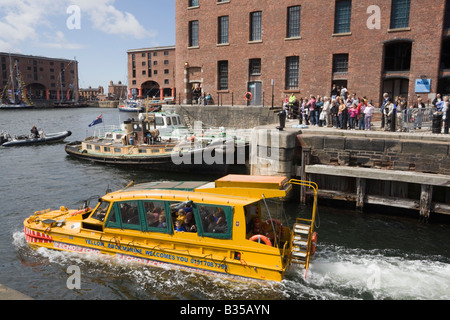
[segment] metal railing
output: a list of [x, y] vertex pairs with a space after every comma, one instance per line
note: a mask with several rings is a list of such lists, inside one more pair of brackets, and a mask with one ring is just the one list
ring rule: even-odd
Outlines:
[[396, 115], [398, 127], [408, 131], [412, 131], [416, 129], [420, 129], [431, 130], [433, 122], [433, 115], [436, 111], [436, 107], [427, 107], [425, 108], [411, 108], [404, 110], [399, 114]]

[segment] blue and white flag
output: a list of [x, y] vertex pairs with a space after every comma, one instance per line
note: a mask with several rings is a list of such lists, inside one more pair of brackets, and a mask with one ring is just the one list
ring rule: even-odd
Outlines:
[[89, 127], [92, 127], [98, 124], [104, 123], [103, 122], [102, 117], [102, 113], [100, 116], [89, 125]]

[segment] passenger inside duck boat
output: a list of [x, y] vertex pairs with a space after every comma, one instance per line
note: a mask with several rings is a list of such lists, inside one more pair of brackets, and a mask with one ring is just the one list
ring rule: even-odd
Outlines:
[[[150, 200], [144, 200], [132, 201], [117, 201], [112, 203], [107, 201], [101, 201], [90, 217], [104, 224], [102, 227], [96, 226], [89, 222], [83, 223], [84, 227], [102, 231], [107, 228], [169, 234], [173, 234], [177, 226], [177, 220], [184, 228], [186, 233], [194, 233], [201, 237], [206, 237], [218, 239], [232, 239], [233, 208], [228, 206], [204, 204], [200, 205], [192, 203], [188, 206], [183, 202], [177, 202]], [[180, 219], [177, 219], [179, 209], [183, 210], [183, 214]], [[188, 213], [184, 212], [187, 207]], [[189, 207], [192, 208], [190, 212]]]

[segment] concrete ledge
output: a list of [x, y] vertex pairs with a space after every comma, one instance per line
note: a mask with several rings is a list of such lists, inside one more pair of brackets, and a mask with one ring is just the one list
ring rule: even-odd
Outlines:
[[0, 284], [0, 300], [33, 300], [33, 299], [15, 290], [9, 288], [5, 286]]
[[391, 170], [374, 169], [370, 168], [337, 166], [317, 165], [307, 165], [305, 169], [306, 173], [310, 174], [314, 174], [338, 176], [351, 177], [378, 180], [394, 181], [428, 185], [437, 186], [450, 187], [450, 176], [446, 175], [421, 173], [419, 172], [414, 172]]

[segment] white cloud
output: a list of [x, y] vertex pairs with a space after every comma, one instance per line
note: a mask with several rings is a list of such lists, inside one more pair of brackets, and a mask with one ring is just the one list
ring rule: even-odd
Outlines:
[[131, 36], [140, 39], [147, 37], [154, 37], [156, 33], [145, 29], [136, 18], [134, 15], [128, 12], [123, 12], [119, 10], [113, 5], [116, 0], [73, 0], [73, 3], [79, 6], [83, 16], [88, 15], [92, 24], [94, 29], [99, 30], [105, 33], [110, 34], [126, 36]]
[[[39, 47], [48, 47], [58, 49], [81, 49], [81, 45], [69, 42], [61, 31], [66, 29], [65, 21], [69, 16], [66, 11], [69, 6], [75, 4], [81, 8], [82, 29], [87, 30], [91, 24], [92, 28], [107, 34], [126, 36], [140, 39], [148, 37], [154, 37], [155, 33], [144, 28], [134, 15], [119, 10], [114, 6], [115, 0], [19, 0], [0, 0], [0, 51], [18, 51], [23, 44], [32, 44]], [[57, 26], [53, 21], [58, 21]]]

